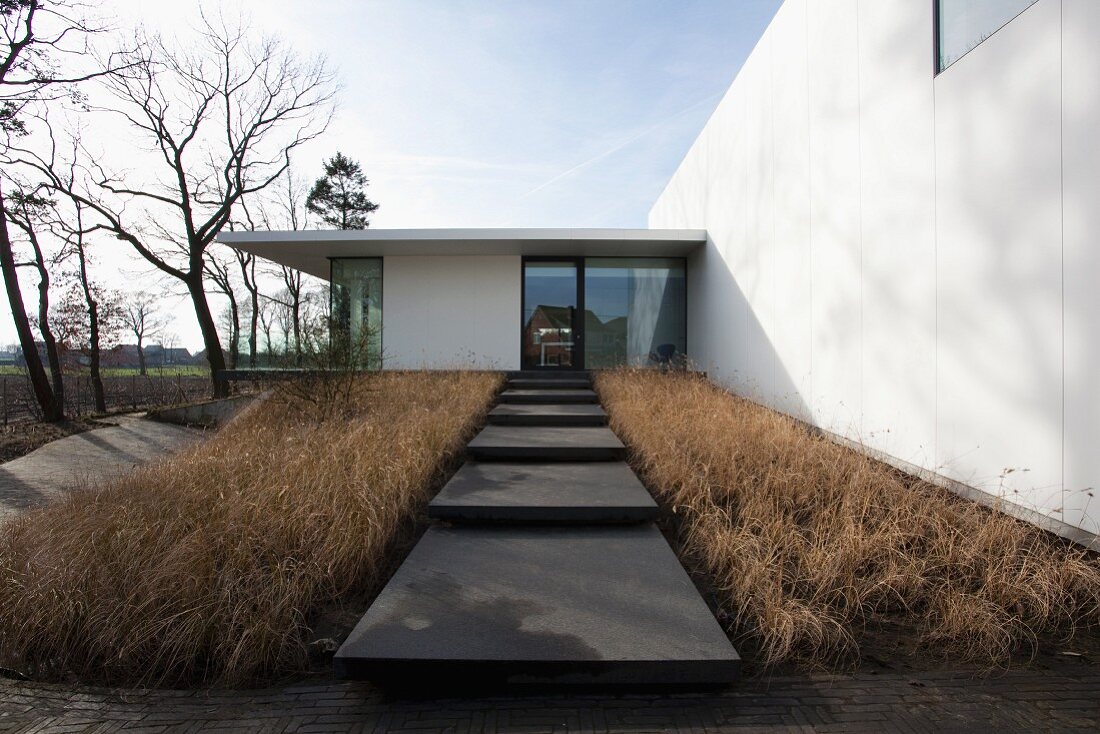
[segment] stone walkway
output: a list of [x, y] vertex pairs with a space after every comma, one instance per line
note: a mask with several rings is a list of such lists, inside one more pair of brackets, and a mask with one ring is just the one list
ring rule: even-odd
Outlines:
[[[571, 692], [457, 696], [425, 679], [414, 698], [384, 691], [368, 683], [320, 680], [245, 691], [115, 689], [21, 682], [0, 678], [0, 733], [39, 734], [130, 732], [419, 732], [876, 732], [906, 734], [917, 732], [1094, 732], [1100, 730], [1100, 666], [1070, 661], [1056, 670], [1022, 670], [984, 678], [971, 673], [939, 672], [783, 676], [745, 679], [726, 689], [703, 692]], [[468, 465], [435, 500], [434, 518], [460, 526], [465, 513], [476, 521], [514, 519], [515, 507], [524, 508], [524, 518], [577, 525], [571, 532], [584, 534], [591, 518], [620, 523], [650, 519], [656, 507], [640, 485], [617, 464], [534, 464], [506, 462]], [[199, 433], [130, 418], [120, 429], [101, 429], [89, 445], [62, 450], [48, 476], [29, 474], [49, 494], [96, 466], [108, 473], [179, 448]], [[501, 410], [490, 420], [498, 425], [528, 423], [531, 415], [592, 415], [594, 410], [567, 411], [550, 403], [546, 411], [530, 408]], [[493, 556], [514, 560], [517, 554], [504, 551]], [[92, 435], [82, 433], [51, 446]], [[575, 549], [571, 541], [562, 546], [562, 553]], [[576, 482], [577, 471], [589, 478]]]
[[1079, 672], [1020, 671], [984, 679], [956, 673], [925, 673], [905, 675], [799, 676], [744, 680], [728, 691], [701, 694], [557, 695], [427, 699], [393, 699], [366, 683], [303, 684], [253, 691], [143, 691], [76, 688], [0, 680], [0, 732], [26, 734], [133, 732], [319, 732], [691, 732], [874, 732], [908, 734], [919, 732], [1000, 732], [1096, 732], [1100, 727], [1100, 669], [1084, 667]]
[[126, 471], [134, 466], [175, 452], [200, 438], [204, 433], [200, 430], [145, 419], [141, 414], [110, 416], [106, 421], [116, 425], [84, 432], [53, 441], [24, 456], [0, 465], [0, 520], [58, 496], [67, 490]]
[[334, 656], [339, 678], [376, 681], [390, 687], [405, 684], [449, 690], [473, 682], [514, 687], [536, 684], [575, 685], [589, 691], [593, 685], [725, 685], [737, 679], [741, 660], [656, 525], [657, 506], [625, 461], [625, 446], [609, 427], [586, 372], [531, 379], [513, 375], [483, 430], [467, 445], [468, 462], [430, 503], [429, 515], [438, 522], [428, 529]]

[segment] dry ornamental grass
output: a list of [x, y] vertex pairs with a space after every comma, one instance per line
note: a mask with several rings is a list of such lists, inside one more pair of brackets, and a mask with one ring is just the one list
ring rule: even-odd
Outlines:
[[626, 370], [599, 374], [595, 383], [616, 431], [629, 446], [638, 469], [663, 502], [678, 512], [684, 552], [697, 561], [716, 585], [721, 604], [739, 632], [755, 640], [764, 666], [785, 662], [836, 666], [851, 661], [859, 654], [859, 631], [869, 622], [893, 618], [918, 626], [922, 644], [989, 666], [1006, 664], [1012, 654], [1045, 633], [1071, 634], [1075, 628], [1100, 623], [1100, 559], [1030, 525], [959, 498], [808, 431], [797, 421], [726, 393], [703, 378], [689, 374]]
[[342, 404], [328, 407], [303, 398], [300, 389], [281, 391], [191, 450], [133, 472], [103, 487], [86, 490], [0, 526], [0, 665], [38, 677], [77, 676], [87, 680], [160, 684], [249, 682], [305, 665], [310, 620], [323, 606], [353, 592], [368, 592], [380, 583], [389, 544], [414, 518], [483, 417], [502, 380], [497, 374], [452, 372], [374, 374], [355, 381]]

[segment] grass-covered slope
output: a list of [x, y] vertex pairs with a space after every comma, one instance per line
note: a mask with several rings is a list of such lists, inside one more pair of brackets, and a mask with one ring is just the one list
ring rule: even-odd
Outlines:
[[786, 662], [837, 666], [859, 654], [862, 629], [875, 621], [896, 620], [917, 631], [924, 645], [972, 662], [997, 666], [1041, 635], [1069, 633], [1076, 627], [1097, 625], [1100, 602], [1100, 559], [1024, 522], [971, 503], [814, 434], [792, 419], [729, 394], [700, 377], [682, 373], [619, 371], [599, 374], [595, 383], [616, 432], [629, 446], [637, 469], [663, 502], [678, 513], [683, 550], [714, 583], [723, 610], [733, 619], [736, 632], [752, 640], [764, 665]]
[[0, 665], [44, 679], [66, 676], [119, 683], [245, 683], [304, 665], [309, 623], [324, 605], [352, 592], [368, 592], [379, 583], [387, 546], [426, 503], [428, 495], [481, 420], [502, 380], [497, 374], [454, 372], [374, 374], [346, 384], [284, 389], [193, 449], [136, 471], [104, 487], [84, 491], [0, 527]]

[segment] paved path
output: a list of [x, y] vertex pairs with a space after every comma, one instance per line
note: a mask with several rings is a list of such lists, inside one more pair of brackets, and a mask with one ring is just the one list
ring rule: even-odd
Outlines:
[[60, 495], [65, 491], [127, 470], [134, 466], [175, 452], [201, 437], [204, 433], [200, 430], [144, 419], [140, 414], [111, 416], [109, 422], [119, 424], [73, 435], [51, 442], [24, 456], [0, 465], [0, 519]]
[[[0, 678], [0, 733], [57, 734], [64, 732], [336, 732], [873, 732], [908, 734], [915, 732], [1093, 732], [1100, 729], [1100, 666], [1068, 663], [1057, 670], [1016, 671], [985, 679], [959, 672], [929, 672], [901, 674], [807, 675], [744, 679], [728, 690], [699, 693], [572, 693], [412, 699], [390, 696], [367, 683], [335, 683], [327, 680], [246, 691], [147, 691], [17, 682]], [[168, 426], [129, 422], [129, 437], [107, 435], [105, 443], [123, 446], [107, 454], [114, 459], [107, 472], [170, 450], [195, 437]], [[71, 457], [67, 448], [56, 460], [65, 462], [71, 472], [48, 486], [55, 486], [88, 466], [88, 460]], [[169, 430], [159, 439], [150, 435], [149, 428]]]
[[[625, 446], [607, 425], [589, 425], [593, 416], [607, 422], [586, 374], [549, 377], [511, 377], [500, 399], [513, 398], [490, 415], [490, 423], [466, 446], [469, 461], [430, 504], [429, 515], [447, 522], [430, 527], [338, 650], [334, 660], [337, 677], [452, 691], [470, 682], [523, 685], [534, 682], [581, 686], [583, 691], [599, 684], [626, 684], [634, 686], [727, 684], [737, 678], [741, 660], [654, 522], [658, 508], [625, 461]], [[525, 406], [523, 426], [510, 423], [518, 406]], [[563, 395], [580, 402], [556, 403], [552, 399]]]
[[800, 676], [744, 680], [728, 691], [705, 694], [570, 695], [419, 700], [391, 699], [367, 684], [349, 683], [292, 686], [252, 691], [139, 691], [78, 688], [0, 680], [0, 732], [26, 734], [136, 732], [256, 731], [261, 732], [540, 732], [876, 732], [906, 734], [917, 732], [1096, 732], [1100, 727], [1100, 669], [1094, 667], [1075, 672], [1015, 672], [983, 680], [956, 673], [927, 673], [906, 675]]

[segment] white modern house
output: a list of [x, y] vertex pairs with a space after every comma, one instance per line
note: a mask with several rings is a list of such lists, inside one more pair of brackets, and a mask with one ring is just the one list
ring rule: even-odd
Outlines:
[[255, 232], [223, 233], [220, 242], [331, 281], [333, 317], [344, 323], [353, 337], [366, 330], [382, 352], [385, 368], [582, 369], [631, 364], [644, 365], [686, 352], [686, 256], [705, 247], [707, 236], [702, 230], [541, 229], [375, 230], [353, 231]]
[[881, 457], [1071, 536], [1100, 531], [1100, 378], [1100, 0], [786, 0], [651, 211], [647, 230], [369, 230], [361, 232], [224, 233], [220, 241], [332, 281], [334, 312], [354, 328], [379, 325], [387, 367], [450, 366], [551, 369], [655, 364], [684, 353], [711, 378], [738, 393], [859, 444]]

